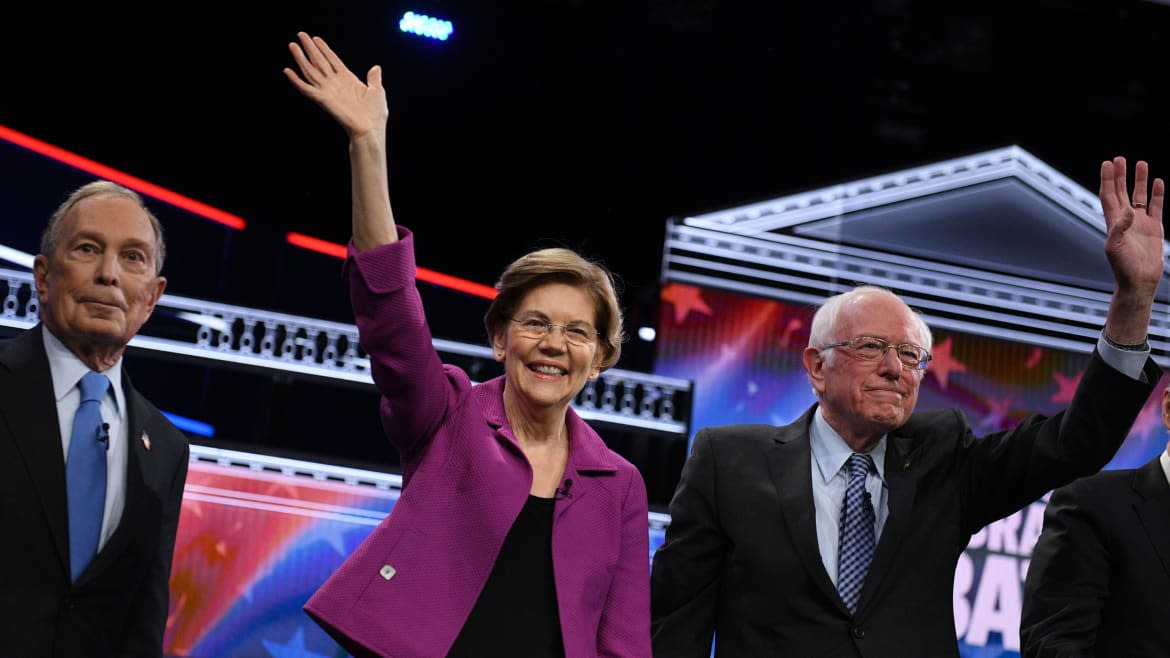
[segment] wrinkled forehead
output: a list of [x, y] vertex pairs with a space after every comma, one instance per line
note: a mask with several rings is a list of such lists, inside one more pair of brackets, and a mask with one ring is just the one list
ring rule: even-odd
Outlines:
[[128, 197], [114, 193], [103, 193], [81, 199], [69, 209], [62, 219], [60, 230], [60, 236], [67, 239], [79, 234], [86, 234], [118, 242], [137, 242], [149, 247], [153, 251], [157, 246], [157, 237], [152, 223], [144, 208], [136, 201]]

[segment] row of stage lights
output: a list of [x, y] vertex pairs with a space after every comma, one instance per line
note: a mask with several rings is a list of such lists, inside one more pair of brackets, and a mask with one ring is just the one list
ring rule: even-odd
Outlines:
[[449, 21], [407, 11], [403, 15], [398, 24], [400, 31], [442, 41], [446, 41], [453, 32], [453, 24]]

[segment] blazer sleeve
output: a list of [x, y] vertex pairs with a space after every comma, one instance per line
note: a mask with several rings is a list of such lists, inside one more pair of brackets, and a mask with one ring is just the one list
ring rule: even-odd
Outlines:
[[623, 500], [621, 523], [621, 550], [617, 567], [600, 619], [598, 634], [598, 656], [613, 657], [643, 658], [650, 655], [649, 540], [647, 525], [648, 505], [644, 482], [637, 469], [631, 469], [627, 490]]
[[679, 484], [670, 505], [671, 523], [667, 530], [665, 543], [654, 555], [651, 583], [651, 607], [654, 656], [706, 658], [710, 654], [715, 627], [722, 575], [728, 550], [728, 541], [719, 524], [716, 494], [717, 464], [708, 429], [703, 429], [696, 436], [692, 453], [685, 463]]
[[1126, 438], [1132, 425], [1161, 375], [1161, 371], [1152, 359], [1147, 361], [1143, 381], [1137, 381], [1110, 367], [1094, 352], [1068, 409], [1047, 418], [1039, 415], [1027, 418], [1013, 429], [978, 439], [966, 427], [961, 449], [964, 489], [963, 527], [970, 535], [992, 521], [1005, 517], [1057, 487], [1098, 471], [1108, 463]]
[[1045, 512], [1043, 532], [1034, 549], [1026, 578], [1020, 629], [1022, 658], [1050, 658], [1093, 655], [1104, 606], [1110, 585], [1110, 558], [1107, 538], [1083, 503], [1082, 498], [1093, 493], [1074, 485], [1055, 491]]
[[169, 612], [169, 584], [175, 543], [189, 461], [189, 446], [185, 438], [176, 430], [172, 430], [181, 449], [170, 480], [170, 487], [163, 505], [157, 552], [147, 568], [148, 572], [132, 604], [133, 608], [129, 617], [131, 625], [127, 632], [124, 649], [120, 655], [130, 658], [160, 658], [163, 644], [166, 622]]
[[350, 295], [361, 346], [369, 356], [372, 375], [381, 396], [382, 423], [388, 438], [405, 457], [416, 455], [425, 448], [458, 396], [470, 391], [470, 380], [457, 368], [445, 368], [436, 353], [415, 282], [415, 265], [412, 234], [406, 229], [399, 227], [400, 241], [359, 252], [350, 246], [345, 269], [349, 279]]

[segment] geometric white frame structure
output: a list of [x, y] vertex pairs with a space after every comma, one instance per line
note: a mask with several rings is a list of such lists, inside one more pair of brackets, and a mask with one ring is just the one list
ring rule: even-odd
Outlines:
[[[1106, 229], [1097, 196], [1018, 147], [1010, 147], [766, 201], [672, 221], [667, 230], [661, 279], [812, 305], [861, 282], [891, 288], [925, 316], [930, 326], [1081, 352], [1091, 350], [1104, 323], [1112, 285], [1101, 254]], [[982, 235], [982, 251], [940, 239], [950, 227], [930, 214], [984, 202], [989, 194], [1018, 213], [1018, 217], [978, 216], [979, 226], [964, 226], [966, 231], [994, 231], [1005, 235]], [[1155, 358], [1165, 365], [1170, 347], [1170, 288], [1166, 274], [1156, 302], [1149, 337]], [[1011, 237], [1021, 234], [1054, 236], [1065, 252], [1047, 260], [1051, 271], [1038, 271], [1029, 254], [1045, 254], [1046, 244], [1010, 244]], [[922, 231], [935, 231], [932, 242], [921, 239]], [[926, 204], [935, 204], [929, 213], [921, 210]], [[1009, 255], [996, 253], [996, 245]]]

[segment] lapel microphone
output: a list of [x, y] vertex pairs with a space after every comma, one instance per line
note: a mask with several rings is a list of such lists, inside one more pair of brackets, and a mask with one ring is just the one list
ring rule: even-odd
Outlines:
[[100, 427], [97, 437], [98, 441], [102, 443], [108, 452], [109, 446], [109, 423], [103, 422]]
[[573, 483], [572, 479], [566, 478], [563, 483], [561, 488], [556, 489], [556, 498], [571, 499], [572, 497], [570, 490]]

